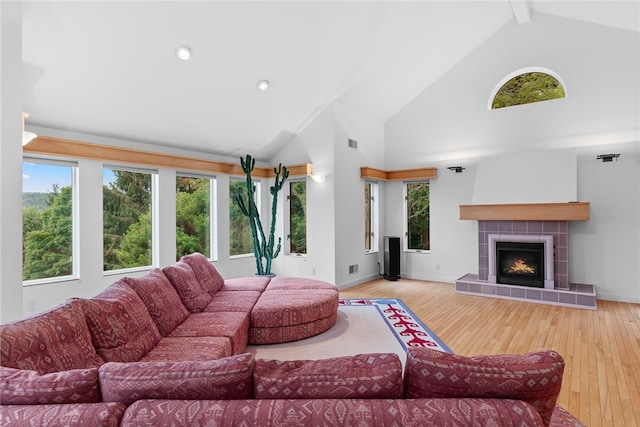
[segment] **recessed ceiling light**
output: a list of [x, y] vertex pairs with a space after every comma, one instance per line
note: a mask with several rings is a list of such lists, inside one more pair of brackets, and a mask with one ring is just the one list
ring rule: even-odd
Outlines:
[[257, 88], [262, 91], [264, 91], [268, 89], [270, 84], [268, 80], [262, 80], [257, 83]]
[[190, 59], [191, 54], [191, 50], [189, 47], [185, 46], [179, 46], [176, 50], [175, 52], [177, 57], [181, 60], [186, 61]]

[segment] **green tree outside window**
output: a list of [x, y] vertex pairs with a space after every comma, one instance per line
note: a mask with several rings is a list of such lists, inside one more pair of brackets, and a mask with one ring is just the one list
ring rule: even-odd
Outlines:
[[430, 250], [430, 211], [429, 182], [417, 182], [415, 183], [406, 183], [406, 190], [407, 228], [406, 234], [407, 242], [407, 248], [414, 250]]
[[152, 174], [140, 172], [104, 168], [103, 197], [103, 262], [105, 271], [146, 266], [152, 265], [152, 193]]
[[211, 207], [210, 192], [213, 179], [182, 176], [176, 176], [176, 260], [185, 255], [198, 252], [209, 258], [211, 257]]
[[565, 97], [565, 90], [561, 83], [554, 77], [548, 74], [540, 72], [529, 72], [515, 76], [504, 84], [497, 92], [492, 102], [492, 109], [497, 109], [506, 107], [531, 103]]
[[290, 239], [290, 253], [303, 254], [307, 254], [307, 246], [306, 237], [307, 233], [306, 224], [306, 181], [290, 181], [289, 203], [290, 225], [289, 235]]

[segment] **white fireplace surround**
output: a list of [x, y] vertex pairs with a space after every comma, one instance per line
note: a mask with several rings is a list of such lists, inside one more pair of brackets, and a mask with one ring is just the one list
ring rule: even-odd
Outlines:
[[554, 247], [552, 235], [529, 235], [507, 234], [488, 234], [488, 282], [493, 283], [497, 283], [496, 261], [496, 242], [513, 242], [536, 243], [544, 243], [544, 258], [545, 268], [544, 289], [555, 289], [554, 276]]

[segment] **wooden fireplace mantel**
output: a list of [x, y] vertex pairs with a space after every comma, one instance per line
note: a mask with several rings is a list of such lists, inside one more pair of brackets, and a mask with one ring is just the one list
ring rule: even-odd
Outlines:
[[492, 220], [515, 221], [560, 221], [583, 220], [589, 220], [589, 202], [570, 202], [566, 203], [498, 204], [460, 205], [460, 220]]

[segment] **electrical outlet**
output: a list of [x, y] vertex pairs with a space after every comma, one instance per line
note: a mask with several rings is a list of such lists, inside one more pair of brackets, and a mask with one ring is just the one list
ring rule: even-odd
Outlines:
[[437, 269], [435, 270], [440, 270], [440, 265], [438, 262], [435, 267]]
[[28, 312], [32, 313], [36, 311], [37, 309], [37, 305], [36, 301], [30, 301], [27, 308]]
[[316, 272], [315, 268], [312, 268], [311, 271], [311, 275], [314, 276], [315, 276]]

